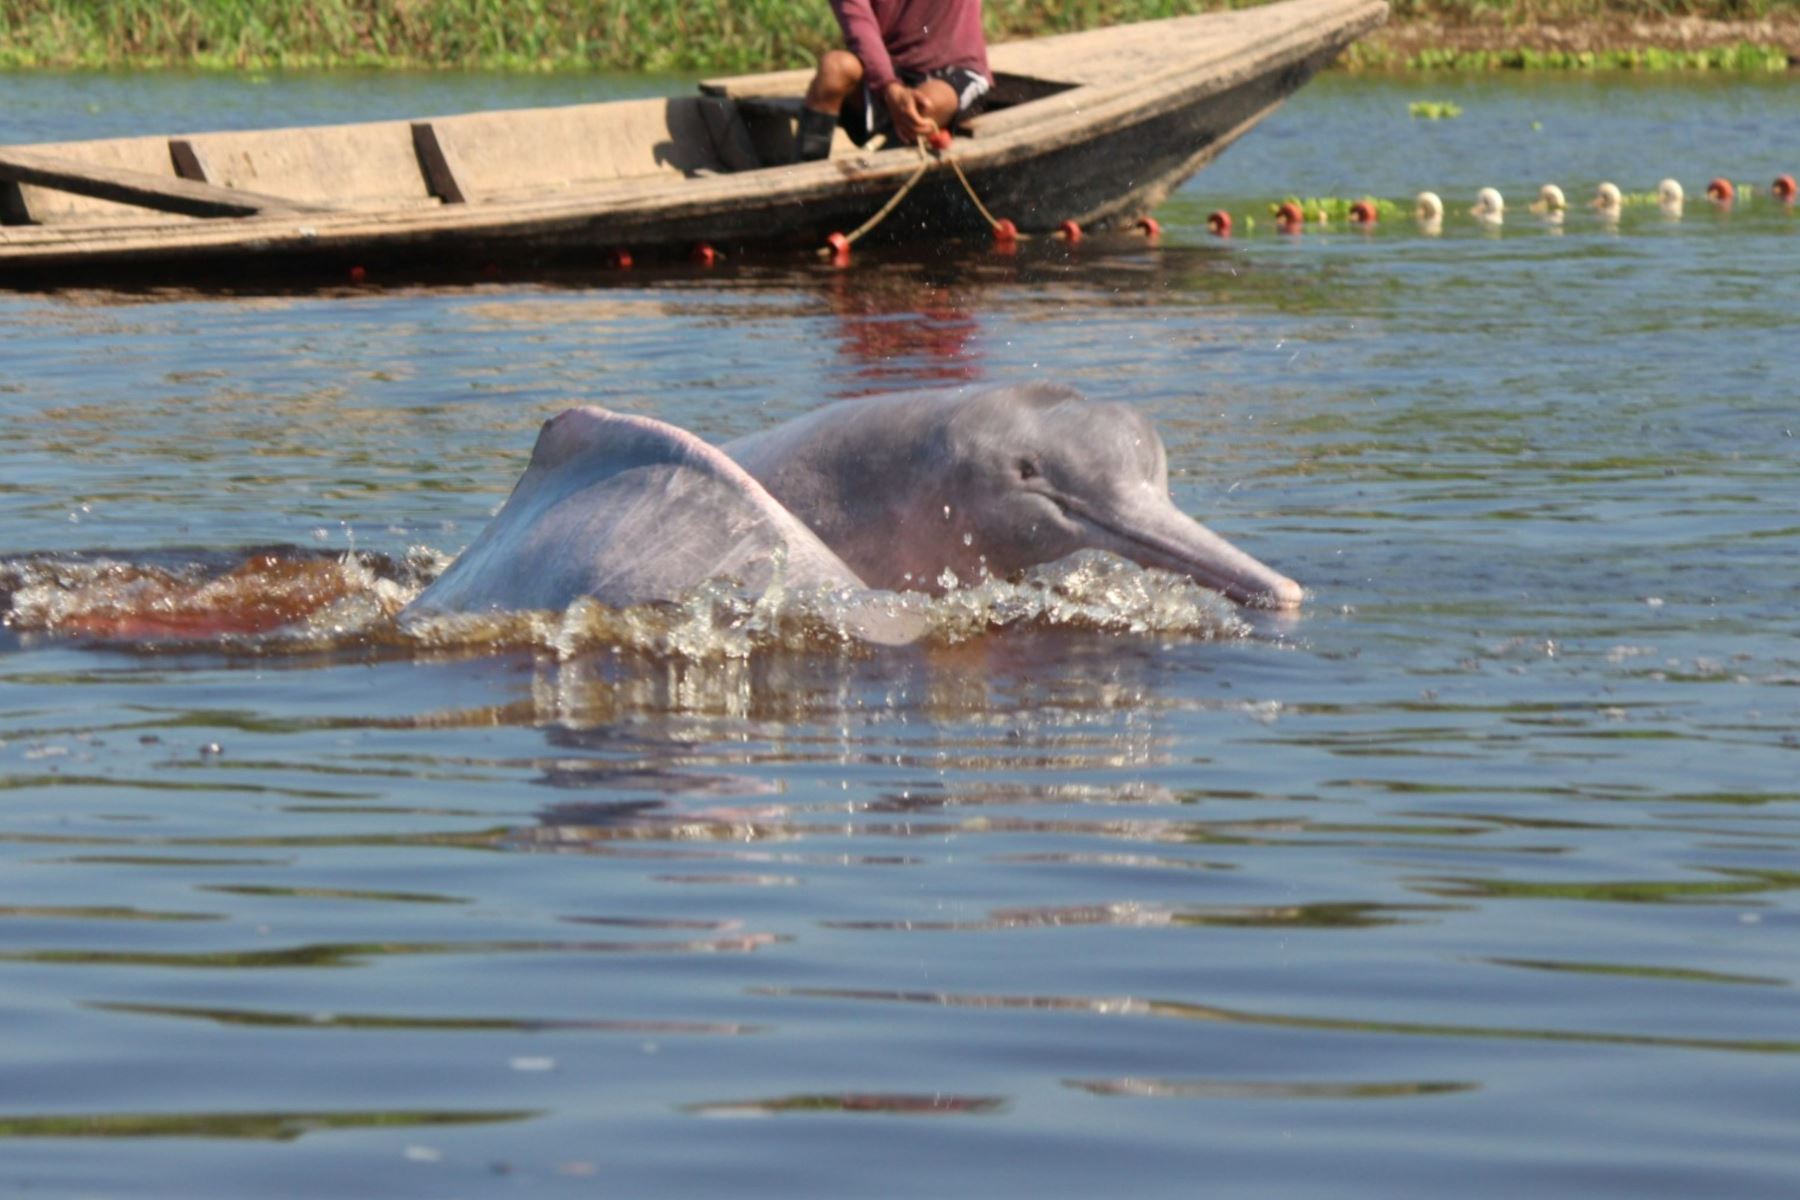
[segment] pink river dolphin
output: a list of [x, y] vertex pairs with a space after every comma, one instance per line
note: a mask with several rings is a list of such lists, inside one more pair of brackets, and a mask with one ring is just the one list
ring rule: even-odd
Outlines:
[[527, 469], [499, 514], [454, 563], [407, 608], [406, 616], [493, 610], [561, 609], [585, 595], [613, 607], [676, 599], [707, 579], [730, 577], [746, 587], [938, 592], [952, 579], [971, 584], [985, 573], [1003, 576], [1089, 548], [1178, 573], [1245, 605], [1291, 610], [1303, 601], [1302, 586], [1247, 554], [1180, 511], [1169, 497], [1165, 447], [1145, 416], [1125, 404], [1092, 401], [1064, 385], [1030, 384], [904, 393], [843, 401], [718, 448], [663, 421], [587, 407], [566, 410], [543, 425]]

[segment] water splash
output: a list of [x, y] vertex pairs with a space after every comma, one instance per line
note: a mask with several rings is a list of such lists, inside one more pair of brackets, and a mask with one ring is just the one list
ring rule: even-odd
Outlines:
[[1094, 551], [1036, 568], [1013, 580], [985, 578], [969, 586], [950, 586], [942, 595], [773, 588], [755, 593], [727, 580], [708, 581], [675, 601], [615, 609], [584, 598], [562, 610], [403, 617], [403, 610], [448, 564], [449, 556], [417, 546], [400, 559], [364, 552], [334, 553], [291, 547], [139, 557], [102, 553], [0, 560], [0, 607], [5, 625], [23, 636], [67, 638], [146, 650], [204, 650], [260, 654], [292, 654], [374, 649], [401, 655], [474, 654], [534, 649], [564, 661], [600, 650], [692, 661], [744, 659], [769, 652], [856, 653], [894, 644], [956, 645], [1015, 628], [1207, 640], [1245, 636], [1250, 629], [1229, 603], [1185, 579]]
[[110, 554], [39, 556], [0, 562], [0, 602], [4, 603], [4, 624], [13, 629], [110, 642], [225, 646], [347, 636], [392, 619], [418, 589], [417, 576], [443, 569], [429, 554], [397, 564], [381, 556], [351, 553], [337, 555], [280, 547], [222, 555], [166, 556], [136, 560]]

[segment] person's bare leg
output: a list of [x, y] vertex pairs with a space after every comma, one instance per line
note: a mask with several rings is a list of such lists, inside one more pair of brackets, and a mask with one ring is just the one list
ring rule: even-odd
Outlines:
[[915, 91], [922, 115], [928, 118], [940, 129], [948, 128], [958, 109], [958, 97], [951, 85], [941, 79], [931, 78], [924, 81]]
[[805, 96], [797, 134], [797, 161], [811, 161], [825, 158], [829, 155], [832, 136], [842, 104], [862, 86], [864, 72], [860, 60], [846, 50], [831, 50], [821, 56], [819, 66]]
[[805, 105], [816, 111], [836, 116], [844, 102], [863, 82], [864, 72], [861, 62], [854, 54], [842, 49], [833, 49], [821, 56], [818, 69], [805, 96]]

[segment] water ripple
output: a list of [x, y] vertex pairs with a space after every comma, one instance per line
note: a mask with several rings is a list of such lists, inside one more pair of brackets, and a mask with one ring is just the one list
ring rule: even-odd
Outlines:
[[808, 998], [916, 1004], [990, 1010], [1080, 1012], [1103, 1016], [1133, 1016], [1329, 1032], [1362, 1033], [1408, 1037], [1535, 1041], [1647, 1047], [1673, 1047], [1699, 1050], [1776, 1055], [1800, 1054], [1800, 1040], [1708, 1038], [1613, 1032], [1454, 1025], [1263, 1013], [1183, 1002], [1119, 997], [1085, 997], [934, 993], [822, 988], [762, 988], [757, 994]]
[[511, 940], [407, 943], [403, 942], [315, 944], [276, 949], [194, 952], [190, 953], [43, 948], [0, 952], [0, 962], [86, 966], [132, 966], [191, 969], [329, 968], [364, 965], [371, 960], [423, 956], [476, 956], [544, 954], [694, 954], [752, 952], [785, 939], [769, 934], [748, 934], [739, 937], [682, 941], [601, 941]]

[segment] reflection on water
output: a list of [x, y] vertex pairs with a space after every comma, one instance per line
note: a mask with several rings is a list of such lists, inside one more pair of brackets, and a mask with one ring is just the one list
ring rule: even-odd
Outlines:
[[86, 965], [126, 965], [185, 968], [247, 968], [251, 969], [332, 967], [361, 965], [375, 957], [467, 954], [480, 956], [529, 953], [632, 954], [746, 952], [772, 943], [772, 935], [755, 934], [738, 937], [681, 941], [502, 941], [439, 943], [383, 943], [308, 945], [280, 949], [188, 954], [95, 951], [49, 948], [0, 954], [0, 961]]
[[499, 1031], [542, 1032], [557, 1030], [647, 1035], [737, 1036], [765, 1032], [764, 1028], [739, 1024], [656, 1020], [536, 1020], [521, 1018], [468, 1018], [367, 1014], [311, 1013], [304, 1014], [228, 1009], [192, 1008], [168, 1005], [96, 1003], [93, 1007], [111, 1011], [272, 1028], [313, 1029], [328, 1027], [376, 1031], [404, 1029], [486, 1032]]
[[458, 1111], [132, 1114], [88, 1114], [64, 1117], [40, 1116], [12, 1117], [0, 1115], [0, 1138], [74, 1138], [78, 1139], [213, 1138], [288, 1141], [313, 1133], [352, 1129], [449, 1126], [525, 1120], [539, 1114], [527, 1111], [466, 1112]]
[[980, 1115], [999, 1112], [1005, 1108], [1005, 1099], [996, 1097], [959, 1097], [933, 1093], [929, 1095], [894, 1095], [864, 1094], [787, 1096], [773, 1099], [704, 1103], [687, 1106], [686, 1111], [701, 1116], [769, 1116], [796, 1113], [831, 1113], [915, 1116]]
[[[0, 295], [9, 353], [0, 386], [0, 1078], [0, 1192], [56, 1196], [627, 1195], [1191, 1195], [1199, 1177], [1225, 1192], [1304, 1196], [1790, 1196], [1800, 1162], [1785, 1124], [1800, 1070], [1796, 1025], [1796, 469], [1791, 406], [1795, 216], [1757, 201], [1672, 222], [1629, 206], [1613, 230], [1572, 211], [1557, 237], [1521, 218], [1488, 237], [1453, 216], [1434, 239], [1407, 224], [1210, 239], [1203, 215], [1287, 195], [1531, 193], [1547, 178], [1585, 196], [1585, 176], [1774, 175], [1792, 117], [1788, 82], [1448, 79], [1459, 122], [1412, 122], [1418, 81], [1324, 78], [1169, 203], [1160, 249], [1134, 239], [861, 256], [844, 272], [807, 262], [303, 290]], [[1142, 406], [1167, 441], [1176, 502], [1306, 580], [1312, 598], [1295, 618], [1239, 612], [1165, 578], [1097, 558], [923, 602], [929, 635], [903, 648], [860, 645], [822, 599], [781, 609], [722, 584], [669, 607], [404, 627], [393, 616], [503, 502], [542, 420], [575, 402], [656, 415], [720, 441], [874, 389], [1050, 377]], [[452, 111], [500, 91], [535, 104], [584, 98], [595, 80], [146, 81], [158, 103], [124, 111], [134, 80], [0, 78], [24, 127], [55, 136], [201, 125], [210, 110], [298, 119]]]
[[1305, 1100], [1326, 1099], [1382, 1099], [1454, 1094], [1475, 1090], [1478, 1084], [1437, 1081], [1399, 1082], [1277, 1082], [1123, 1078], [1107, 1080], [1070, 1080], [1067, 1085], [1098, 1095], [1107, 1096], [1220, 1100], [1275, 1099]]
[[1369, 904], [1320, 904], [1273, 908], [1232, 908], [1180, 911], [1134, 904], [1115, 904], [1072, 908], [996, 912], [986, 920], [958, 922], [903, 921], [823, 922], [827, 927], [866, 930], [984, 932], [1027, 928], [1084, 925], [1231, 927], [1365, 928], [1392, 924], [1409, 919], [1404, 914], [1445, 910], [1424, 906], [1385, 906]]
[[978, 357], [980, 325], [975, 312], [980, 302], [979, 293], [947, 273], [943, 280], [915, 277], [911, 273], [877, 274], [872, 283], [839, 271], [828, 278], [821, 290], [839, 324], [838, 335], [845, 359], [856, 375], [869, 380], [867, 394], [918, 386], [923, 383], [949, 385], [980, 380], [983, 374]]

